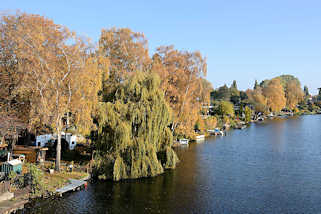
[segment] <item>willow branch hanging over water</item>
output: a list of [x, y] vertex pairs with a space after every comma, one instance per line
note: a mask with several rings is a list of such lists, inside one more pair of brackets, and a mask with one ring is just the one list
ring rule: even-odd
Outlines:
[[173, 138], [171, 130], [168, 128], [171, 122], [171, 114], [169, 106], [166, 103], [163, 92], [160, 88], [160, 81], [157, 75], [137, 72], [124, 82], [119, 84], [116, 91], [111, 92], [111, 100], [103, 103], [100, 107], [100, 115], [98, 119], [99, 127], [98, 134], [97, 147], [98, 153], [96, 157], [96, 173], [104, 178], [116, 180], [155, 176], [164, 172], [164, 169], [171, 168], [175, 168], [178, 158], [172, 148]]

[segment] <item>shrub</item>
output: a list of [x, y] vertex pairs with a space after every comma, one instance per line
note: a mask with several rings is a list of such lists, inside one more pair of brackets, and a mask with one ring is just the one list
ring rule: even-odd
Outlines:
[[25, 176], [25, 180], [31, 187], [31, 192], [33, 196], [40, 196], [44, 193], [45, 189], [44, 179], [43, 178], [44, 176], [42, 171], [35, 166], [37, 165], [31, 164], [27, 164], [28, 169], [28, 173]]

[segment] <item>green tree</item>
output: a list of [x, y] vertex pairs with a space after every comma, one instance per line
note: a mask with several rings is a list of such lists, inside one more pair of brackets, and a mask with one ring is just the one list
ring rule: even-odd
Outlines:
[[307, 86], [304, 86], [304, 93], [305, 97], [309, 97], [310, 95], [309, 90]]
[[101, 104], [100, 113], [98, 119], [99, 127], [97, 144], [98, 154], [96, 158], [96, 173], [106, 178], [115, 180], [154, 176], [163, 173], [165, 168], [174, 168], [178, 160], [177, 156], [171, 147], [173, 142], [173, 137], [169, 126], [172, 121], [170, 109], [165, 100], [164, 95], [160, 87], [160, 79], [156, 74], [152, 74], [137, 72], [123, 83], [119, 85], [118, 90], [108, 97], [112, 98], [107, 102]]
[[253, 89], [255, 90], [259, 88], [257, 87], [260, 87], [257, 80], [255, 80], [255, 83]]
[[247, 106], [246, 106], [244, 111], [245, 115], [245, 122], [247, 123], [251, 121], [252, 114], [252, 110]]
[[218, 88], [218, 89], [213, 91], [211, 94], [211, 99], [214, 100], [221, 100], [230, 101], [231, 95], [229, 88], [225, 85]]
[[43, 172], [39, 169], [33, 164], [27, 164], [28, 170], [28, 175], [30, 175], [31, 183], [31, 189], [32, 195], [37, 197], [41, 196], [44, 192], [45, 190], [45, 186], [43, 178], [44, 177]]
[[233, 117], [235, 113], [234, 110], [234, 105], [230, 102], [226, 101], [222, 101], [219, 103], [218, 110], [220, 115], [224, 116], [228, 115]]
[[240, 97], [242, 101], [248, 99], [248, 94], [247, 96], [246, 92], [242, 91], [240, 91]]
[[231, 96], [240, 96], [240, 92], [238, 90], [236, 80], [234, 80], [230, 88], [230, 92]]

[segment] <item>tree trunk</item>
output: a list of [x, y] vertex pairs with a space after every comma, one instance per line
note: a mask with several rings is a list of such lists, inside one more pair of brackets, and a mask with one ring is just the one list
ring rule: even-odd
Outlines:
[[57, 139], [56, 154], [56, 159], [55, 170], [59, 172], [60, 170], [61, 153], [61, 130], [60, 126], [61, 122], [59, 120], [59, 125], [57, 129]]
[[67, 113], [66, 126], [67, 130], [68, 129], [70, 125], [70, 121], [69, 112]]

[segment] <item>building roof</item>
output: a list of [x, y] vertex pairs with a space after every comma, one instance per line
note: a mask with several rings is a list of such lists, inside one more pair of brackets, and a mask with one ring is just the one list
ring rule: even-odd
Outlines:
[[15, 159], [13, 160], [7, 162], [7, 163], [13, 166], [18, 165], [22, 163], [19, 159]]

